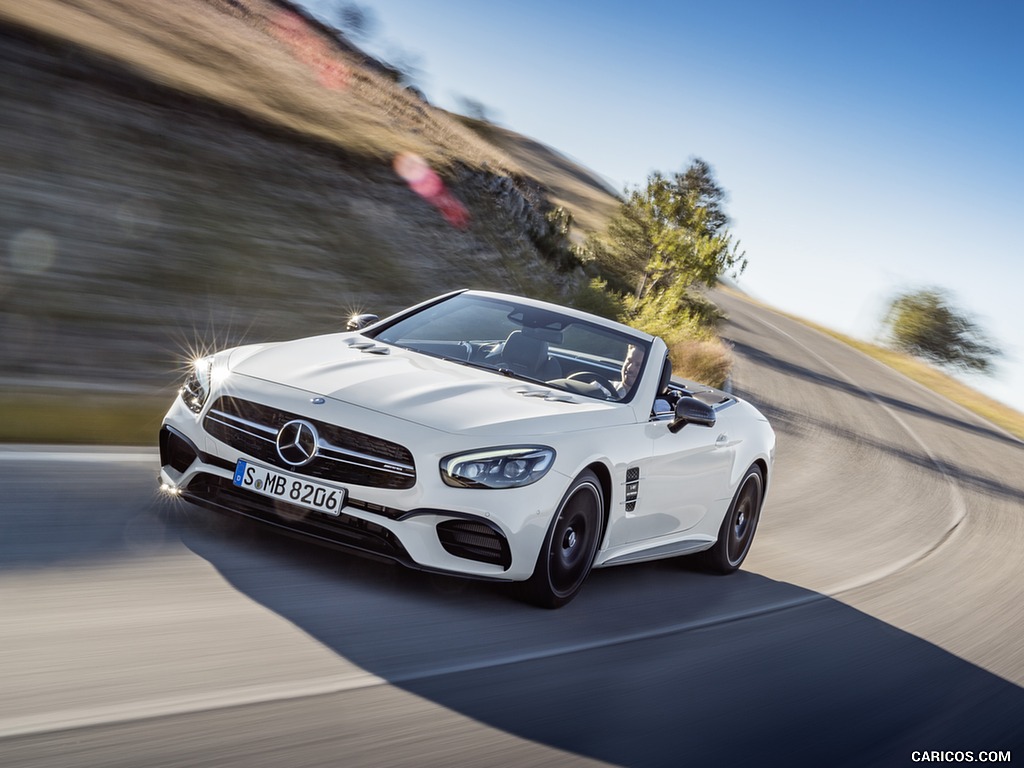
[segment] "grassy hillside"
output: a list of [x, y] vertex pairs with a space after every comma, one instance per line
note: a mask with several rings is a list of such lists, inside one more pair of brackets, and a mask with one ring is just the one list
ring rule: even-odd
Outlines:
[[[353, 155], [387, 161], [399, 151], [414, 151], [436, 164], [467, 163], [474, 168], [489, 165], [509, 171], [508, 163], [497, 152], [443, 113], [430, 109], [375, 70], [364, 66], [360, 56], [331, 37], [288, 4], [271, 0], [175, 0], [171, 2], [149, 2], [145, 0], [3, 0], [0, 4], [0, 18], [104, 57], [138, 74], [143, 79], [293, 131], [340, 146]], [[322, 74], [340, 73], [330, 82]]]
[[389, 77], [386, 69], [287, 0], [180, 0], [158, 4], [143, 0], [0, 0], [0, 20], [47, 35], [124, 67], [142, 79], [344, 149], [347, 154], [367, 160], [388, 163], [399, 152], [415, 152], [444, 173], [466, 168], [502, 177], [525, 176], [554, 191], [555, 202], [571, 208], [587, 229], [600, 229], [615, 203], [615, 193], [586, 169], [530, 139], [500, 128], [485, 136], [466, 120], [430, 106]]
[[[585, 279], [582, 273], [559, 263], [545, 243], [546, 214], [556, 204], [546, 187], [586, 186], [582, 169], [574, 167], [571, 185], [545, 170], [542, 181], [442, 110], [436, 110], [394, 83], [380, 66], [284, 3], [271, 0], [66, 0], [0, 1], [0, 167], [0, 241], [12, 245], [0, 259], [0, 353], [4, 361], [0, 387], [80, 381], [91, 386], [162, 387], [175, 379], [182, 354], [194, 347], [335, 331], [356, 308], [387, 312], [455, 287], [488, 286], [568, 302]], [[444, 185], [441, 195], [423, 196], [395, 170], [396, 157], [418, 156]]]

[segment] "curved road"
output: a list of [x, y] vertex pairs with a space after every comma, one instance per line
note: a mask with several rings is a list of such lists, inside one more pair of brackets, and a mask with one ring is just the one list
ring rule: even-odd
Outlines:
[[779, 432], [777, 469], [755, 545], [743, 572], [727, 578], [707, 576], [674, 561], [597, 571], [578, 600], [559, 612], [540, 611], [516, 602], [499, 586], [428, 577], [298, 542], [182, 505], [166, 506], [155, 497], [155, 453], [9, 447], [0, 455], [0, 766], [585, 765], [911, 765], [914, 751], [953, 750], [1024, 759], [1024, 455], [1020, 442], [859, 354], [808, 328], [728, 294], [716, 295], [731, 317], [724, 334], [736, 345], [735, 390], [762, 407]]

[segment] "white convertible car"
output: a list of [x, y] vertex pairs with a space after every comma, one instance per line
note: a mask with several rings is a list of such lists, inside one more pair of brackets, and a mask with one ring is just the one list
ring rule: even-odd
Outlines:
[[425, 302], [383, 320], [362, 315], [347, 332], [283, 342], [237, 347], [198, 360], [163, 422], [159, 436], [162, 490], [193, 503], [254, 518], [297, 533], [432, 572], [522, 583], [528, 599], [550, 608], [564, 605], [578, 593], [592, 568], [693, 554], [712, 570], [728, 573], [739, 568], [751, 545], [772, 470], [775, 434], [755, 407], [728, 393], [673, 379], [664, 341], [610, 320], [534, 300], [477, 291], [459, 291]]

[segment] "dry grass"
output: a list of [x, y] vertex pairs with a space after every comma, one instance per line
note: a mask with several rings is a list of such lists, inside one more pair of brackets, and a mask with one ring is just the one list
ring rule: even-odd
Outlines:
[[726, 382], [732, 367], [732, 354], [726, 345], [718, 340], [681, 340], [670, 344], [669, 352], [672, 362], [674, 375], [699, 383], [722, 389]]
[[0, 394], [0, 442], [17, 443], [104, 445], [151, 445], [155, 444], [163, 415], [171, 404], [171, 396], [161, 397], [110, 395], [69, 395], [65, 392], [31, 393], [7, 391]]
[[[475, 167], [517, 171], [501, 153], [444, 113], [426, 105], [387, 78], [362, 66], [360, 61], [316, 30], [307, 30], [297, 40], [281, 7], [268, 0], [176, 0], [167, 3], [144, 0], [0, 0], [0, 18], [71, 42], [131, 68], [147, 79], [237, 110], [241, 113], [345, 148], [348, 153], [386, 160], [405, 150], [417, 153], [441, 169], [462, 163]], [[342, 88], [322, 82], [322, 64], [344, 73]]]

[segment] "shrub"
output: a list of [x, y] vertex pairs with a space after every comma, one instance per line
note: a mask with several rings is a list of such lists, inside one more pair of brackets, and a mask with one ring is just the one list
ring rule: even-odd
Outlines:
[[678, 338], [669, 342], [669, 353], [672, 361], [674, 374], [689, 380], [721, 389], [725, 385], [732, 367], [732, 353], [725, 343], [716, 339], [696, 339]]

